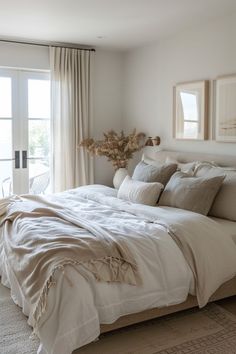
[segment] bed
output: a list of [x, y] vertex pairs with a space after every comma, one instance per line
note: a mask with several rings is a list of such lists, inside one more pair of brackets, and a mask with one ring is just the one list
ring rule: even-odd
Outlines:
[[[96, 339], [101, 332], [105, 332], [142, 321], [199, 305], [204, 306], [206, 302], [230, 296], [236, 295], [236, 242], [236, 222], [212, 217], [207, 217], [188, 211], [164, 206], [159, 208], [134, 204], [117, 198], [117, 191], [108, 187], [96, 185], [79, 188], [48, 197], [23, 197], [17, 200], [12, 199], [8, 203], [12, 209], [7, 222], [2, 223], [0, 231], [0, 273], [2, 283], [11, 289], [11, 295], [15, 303], [21, 307], [25, 315], [29, 316], [28, 322], [35, 330], [40, 339], [38, 354], [69, 354], [74, 350]], [[55, 273], [46, 267], [48, 259], [44, 257], [44, 262], [41, 267], [35, 264], [31, 273], [27, 267], [33, 252], [27, 252], [36, 245], [31, 243], [32, 235], [40, 234], [37, 242], [44, 247], [41, 254], [46, 254], [47, 245], [40, 243], [53, 235], [53, 241], [59, 236], [61, 229], [65, 235], [81, 238], [85, 243], [89, 234], [95, 233], [101, 239], [107, 234], [105, 243], [110, 242], [115, 245], [113, 263], [110, 254], [100, 257], [107, 262], [90, 263], [86, 258], [83, 263], [66, 261], [57, 265]], [[193, 243], [198, 234], [203, 234], [207, 241], [203, 248], [195, 251], [213, 255], [201, 263], [194, 277], [192, 268], [177, 245], [178, 241], [185, 242], [182, 238], [182, 233], [189, 233], [190, 229], [193, 236]], [[166, 151], [156, 152], [151, 149], [146, 151], [146, 157], [153, 160], [164, 161], [167, 156], [181, 162], [198, 161], [214, 161], [220, 165], [236, 167], [236, 157], [180, 153]], [[32, 275], [42, 280], [42, 292], [38, 292], [36, 281], [32, 282]], [[27, 276], [27, 282], [21, 277], [22, 268]], [[19, 248], [25, 237], [27, 241], [23, 248]], [[24, 252], [25, 258], [28, 262], [22, 262], [21, 257]], [[51, 276], [45, 278], [43, 269]], [[212, 241], [217, 246], [211, 250]], [[171, 236], [171, 231], [175, 234], [177, 240]], [[201, 273], [203, 265], [207, 268]], [[36, 295], [40, 294], [40, 302]]]

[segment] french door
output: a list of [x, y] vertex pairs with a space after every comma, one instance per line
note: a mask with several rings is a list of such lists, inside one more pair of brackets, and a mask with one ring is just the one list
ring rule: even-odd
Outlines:
[[0, 69], [0, 197], [5, 197], [14, 193], [19, 194], [30, 193], [34, 194], [47, 193], [50, 189], [50, 78], [48, 72], [43, 72]]

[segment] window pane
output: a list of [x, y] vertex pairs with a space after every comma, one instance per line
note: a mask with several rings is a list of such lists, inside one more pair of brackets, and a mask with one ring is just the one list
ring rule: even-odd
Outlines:
[[12, 162], [10, 161], [0, 161], [0, 197], [6, 197], [12, 194]]
[[50, 81], [48, 80], [43, 80], [29, 79], [28, 82], [28, 118], [50, 118]]
[[46, 120], [45, 121], [39, 120], [29, 120], [29, 158], [34, 158], [31, 160], [29, 160], [29, 192], [32, 194], [38, 194], [45, 193], [49, 192], [50, 176], [49, 160], [50, 148], [50, 121]]
[[199, 124], [196, 122], [184, 122], [184, 138], [190, 138], [188, 139], [194, 138], [194, 139], [198, 138], [198, 130]]
[[183, 92], [180, 93], [181, 97], [182, 106], [183, 108], [184, 120], [189, 120], [198, 121], [199, 117], [198, 116], [197, 95], [197, 93], [195, 94]]
[[32, 194], [45, 194], [50, 192], [50, 171], [49, 167], [47, 163], [45, 163], [45, 160], [29, 160], [29, 193]]
[[0, 117], [5, 118], [11, 118], [12, 116], [12, 109], [11, 90], [11, 78], [5, 77], [0, 77]]
[[12, 158], [12, 124], [11, 120], [1, 120], [0, 118], [0, 159], [5, 159]]
[[50, 142], [50, 121], [46, 120], [45, 121], [41, 120], [29, 120], [29, 157], [35, 157], [43, 159], [49, 164]]

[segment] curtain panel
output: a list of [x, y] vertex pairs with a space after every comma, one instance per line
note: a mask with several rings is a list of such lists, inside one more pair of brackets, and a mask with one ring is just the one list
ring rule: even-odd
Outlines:
[[66, 48], [50, 47], [51, 88], [52, 139], [52, 153], [53, 159], [52, 164], [53, 188], [54, 192], [58, 192], [84, 185], [93, 183], [94, 179], [94, 173], [93, 162], [86, 151], [78, 146], [83, 139], [90, 136], [92, 129], [92, 97], [91, 99], [93, 51]]

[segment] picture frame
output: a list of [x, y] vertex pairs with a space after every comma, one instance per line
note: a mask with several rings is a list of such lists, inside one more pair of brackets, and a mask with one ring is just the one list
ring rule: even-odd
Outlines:
[[223, 76], [216, 79], [215, 88], [216, 95], [215, 96], [216, 101], [215, 112], [216, 118], [215, 135], [216, 141], [223, 142], [236, 142], [236, 73], [231, 75]]
[[208, 122], [209, 88], [209, 80], [200, 80], [202, 81], [197, 81], [180, 83], [175, 85], [173, 92], [173, 136], [175, 139], [186, 140], [204, 140], [208, 139]]

